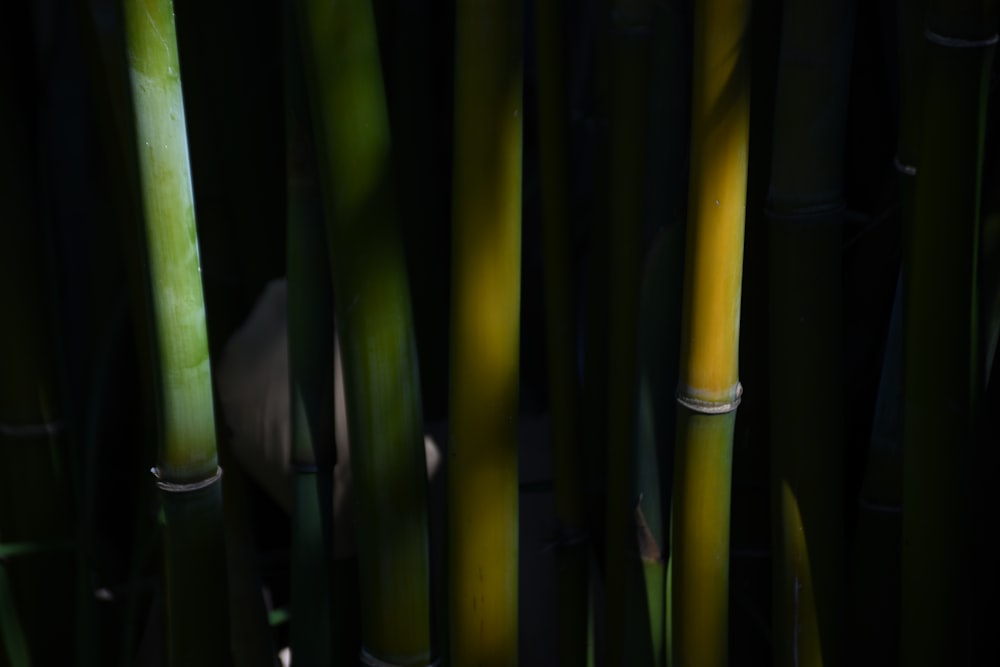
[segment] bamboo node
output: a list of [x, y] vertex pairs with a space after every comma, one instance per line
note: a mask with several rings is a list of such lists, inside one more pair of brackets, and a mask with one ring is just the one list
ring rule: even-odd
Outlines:
[[893, 160], [896, 171], [907, 176], [915, 176], [917, 173], [917, 167], [909, 164], [904, 164], [897, 154]]
[[62, 431], [63, 426], [61, 421], [36, 424], [12, 424], [4, 422], [0, 422], [0, 435], [13, 438], [38, 438], [56, 435]]
[[159, 468], [154, 467], [150, 470], [157, 480], [157, 485], [160, 490], [173, 493], [185, 493], [197, 491], [208, 487], [220, 480], [222, 477], [223, 472], [221, 467], [217, 466], [215, 473], [208, 477], [193, 482], [183, 483], [172, 482], [161, 479]]
[[738, 407], [742, 399], [743, 388], [741, 383], [737, 383], [736, 387], [735, 398], [731, 401], [722, 403], [703, 400], [686, 395], [679, 391], [676, 395], [676, 399], [679, 404], [695, 413], [706, 414], [723, 414], [735, 411]]
[[932, 43], [948, 48], [966, 49], [969, 48], [987, 48], [996, 45], [998, 41], [998, 34], [995, 33], [987, 38], [978, 40], [953, 37], [939, 34], [927, 28], [924, 33], [927, 40]]
[[[382, 660], [372, 655], [366, 648], [362, 647], [360, 654], [360, 663], [365, 667], [403, 667], [405, 666], [396, 665]], [[425, 667], [440, 667], [441, 663], [440, 657], [429, 664]]]

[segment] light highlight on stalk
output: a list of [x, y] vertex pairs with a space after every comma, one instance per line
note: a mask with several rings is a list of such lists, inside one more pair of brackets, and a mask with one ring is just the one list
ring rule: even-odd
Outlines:
[[215, 428], [208, 347], [180, 73], [171, 0], [144, 2], [129, 0], [125, 4], [128, 61], [135, 115], [150, 283], [162, 388], [163, 440], [158, 466], [162, 479], [172, 481], [198, 480], [214, 474], [216, 469]]
[[179, 65], [171, 0], [125, 1], [126, 46], [134, 109], [148, 270], [148, 288], [154, 332], [161, 438], [156, 470], [164, 514], [164, 560], [167, 613], [168, 660], [170, 665], [217, 665], [229, 660], [225, 551], [222, 523], [221, 472], [217, 465], [212, 386]]
[[671, 533], [671, 664], [675, 667], [720, 667], [727, 664], [729, 537], [733, 431], [740, 392], [737, 363], [747, 174], [749, 119], [749, 69], [746, 33], [749, 23], [749, 3], [744, 0], [703, 0], [695, 4], [694, 25], [691, 130], [691, 162], [678, 398], [678, 431]]

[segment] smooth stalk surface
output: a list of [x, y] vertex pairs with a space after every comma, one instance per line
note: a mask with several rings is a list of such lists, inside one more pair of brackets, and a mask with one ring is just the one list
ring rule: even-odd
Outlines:
[[433, 659], [426, 477], [420, 383], [407, 272], [394, 203], [390, 164], [391, 142], [372, 7], [367, 0], [350, 0], [334, 3], [303, 0], [298, 18], [304, 46], [308, 89], [318, 147], [318, 161], [331, 256], [337, 323], [342, 355], [357, 523], [363, 650], [374, 659], [405, 667], [428, 665]]
[[333, 536], [334, 396], [334, 332], [332, 282], [329, 247], [323, 217], [298, 35], [290, 5], [285, 11], [285, 108], [286, 116], [288, 333], [293, 484], [291, 555], [291, 649], [297, 663], [309, 665], [332, 665], [337, 634], [333, 614]]
[[747, 35], [750, 3], [740, 0], [701, 0], [694, 7], [694, 27], [691, 130], [691, 159], [678, 399], [678, 429], [671, 534], [671, 664], [675, 667], [720, 667], [727, 664], [729, 539], [733, 428], [741, 390], [738, 378], [738, 347], [748, 152], [749, 106], [749, 71]]
[[449, 585], [450, 661], [454, 665], [514, 666], [518, 658], [518, 389], [521, 228], [522, 89], [521, 18], [520, 5], [502, 0], [460, 0], [457, 4], [456, 35], [454, 181], [453, 189], [451, 358], [449, 479]]
[[770, 381], [773, 530], [775, 548], [772, 607], [775, 665], [839, 664], [843, 576], [841, 342], [841, 277], [842, 213], [841, 188], [853, 21], [852, 2], [799, 2], [792, 0], [784, 4], [773, 135], [771, 182], [767, 213], [770, 220]]
[[172, 2], [168, 0], [125, 0], [125, 19], [127, 58], [135, 116], [136, 140], [145, 225], [144, 234], [157, 368], [161, 437], [156, 470], [166, 519], [164, 539], [167, 610], [168, 659], [171, 665], [217, 665], [229, 662], [225, 577], [225, 550], [222, 527], [221, 474], [217, 461], [210, 364], [183, 103]]
[[557, 547], [558, 643], [559, 664], [565, 667], [585, 664], [587, 644], [588, 545], [585, 541], [582, 451], [579, 439], [579, 387], [575, 365], [574, 298], [571, 283], [569, 200], [569, 113], [566, 41], [567, 3], [563, 0], [541, 0], [536, 5], [536, 34], [539, 74], [539, 158], [542, 188], [542, 227], [545, 265], [544, 272], [547, 366], [552, 423], [552, 444], [555, 461], [554, 481], [555, 509], [562, 540]]
[[982, 375], [979, 366], [975, 293], [986, 94], [996, 40], [996, 4], [967, 0], [930, 2], [925, 26], [926, 72], [912, 218], [905, 232], [904, 277], [904, 435], [902, 593], [902, 662], [903, 666], [955, 664], [968, 659], [968, 592], [973, 587], [967, 568], [970, 462], [972, 456], [977, 405], [981, 394]]

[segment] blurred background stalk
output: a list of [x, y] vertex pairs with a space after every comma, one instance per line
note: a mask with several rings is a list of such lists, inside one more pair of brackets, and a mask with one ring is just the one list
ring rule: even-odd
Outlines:
[[365, 0], [351, 0], [335, 4], [306, 0], [299, 5], [298, 21], [305, 53], [306, 79], [317, 140], [320, 181], [330, 246], [337, 325], [341, 345], [356, 508], [364, 665], [367, 658], [403, 666], [427, 665], [437, 656], [433, 645], [428, 542], [427, 489], [420, 382], [408, 282], [391, 177], [389, 124], [372, 6]]
[[5, 318], [0, 330], [0, 617], [0, 665], [15, 667], [23, 665], [70, 664], [74, 656], [75, 602], [74, 532], [73, 481], [69, 464], [61, 390], [57, 371], [60, 358], [55, 327], [56, 308], [51, 229], [44, 216], [43, 189], [32, 98], [25, 94], [37, 75], [33, 67], [17, 67], [18, 62], [34, 65], [33, 43], [17, 39], [14, 30], [31, 30], [32, 22], [14, 12], [0, 33], [0, 204], [0, 306]]
[[567, 5], [565, 0], [540, 0], [536, 5], [536, 45], [538, 56], [539, 165], [541, 184], [541, 217], [544, 259], [546, 353], [554, 464], [554, 490], [558, 537], [555, 554], [558, 604], [557, 636], [559, 663], [563, 667], [584, 665], [586, 660], [589, 587], [589, 545], [586, 538], [583, 486], [582, 446], [580, 442], [579, 385], [576, 365], [575, 296], [572, 284], [573, 271], [570, 226], [569, 103], [568, 56], [566, 35]]
[[607, 416], [608, 430], [606, 462], [607, 487], [605, 515], [606, 652], [609, 664], [636, 664], [650, 661], [647, 600], [642, 587], [636, 585], [641, 579], [635, 513], [634, 479], [640, 278], [642, 269], [642, 238], [647, 136], [653, 5], [652, 0], [615, 0], [610, 7], [610, 70], [611, 78], [608, 192], [609, 266], [608, 357]]
[[333, 468], [336, 456], [334, 445], [334, 324], [330, 250], [325, 229], [299, 42], [291, 2], [286, 2], [285, 24], [285, 109], [286, 113], [288, 348], [289, 358], [293, 488], [291, 539], [291, 650], [297, 665], [331, 665], [339, 626], [333, 623]]
[[912, 215], [904, 235], [904, 440], [902, 554], [902, 666], [963, 663], [970, 659], [969, 605], [975, 588], [969, 580], [970, 483], [977, 414], [984, 376], [980, 366], [976, 293], [981, 183], [987, 85], [997, 38], [997, 4], [969, 0], [962, 2], [929, 2], [925, 23], [926, 71], [921, 103], [918, 157]]
[[784, 4], [774, 118], [771, 177], [767, 214], [770, 220], [770, 382], [773, 527], [773, 625], [775, 665], [810, 665], [839, 664], [842, 643], [844, 567], [842, 388], [841, 259], [843, 202], [841, 192], [854, 15], [853, 2], [800, 2], [790, 0]]
[[522, 17], [520, 5], [502, 0], [458, 0], [456, 19], [451, 322], [448, 568], [450, 572], [449, 598], [449, 661], [454, 665], [512, 666], [518, 663], [518, 384], [520, 305], [522, 178]]

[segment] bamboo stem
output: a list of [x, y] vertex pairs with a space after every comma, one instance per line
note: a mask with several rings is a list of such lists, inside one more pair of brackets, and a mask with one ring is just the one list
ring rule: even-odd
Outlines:
[[851, 2], [785, 2], [777, 84], [768, 215], [770, 219], [770, 287], [771, 431], [774, 551], [773, 604], [775, 665], [838, 665], [841, 641], [843, 567], [841, 353], [841, 272], [842, 216], [841, 187], [854, 10]]
[[285, 11], [285, 109], [286, 115], [288, 332], [293, 486], [291, 557], [291, 650], [296, 661], [308, 665], [332, 665], [336, 633], [333, 623], [333, 586], [332, 575], [333, 541], [332, 509], [334, 457], [334, 337], [333, 302], [329, 247], [323, 219], [301, 55], [290, 2]]
[[452, 293], [449, 479], [450, 659], [454, 665], [517, 665], [518, 652], [518, 451], [517, 444], [521, 218], [522, 94], [521, 12], [518, 4], [499, 0], [457, 2], [456, 33], [454, 181], [453, 190]]
[[585, 665], [587, 646], [588, 546], [583, 537], [585, 531], [581, 455], [578, 430], [579, 389], [575, 367], [575, 345], [570, 251], [569, 208], [569, 114], [566, 41], [566, 0], [544, 0], [536, 4], [536, 33], [539, 75], [539, 158], [541, 177], [542, 224], [545, 266], [544, 281], [546, 312], [546, 350], [553, 449], [555, 461], [554, 485], [556, 516], [560, 526], [562, 541], [557, 547], [556, 562], [558, 606], [558, 662], [565, 667]]
[[635, 661], [630, 655], [635, 648], [627, 638], [633, 628], [648, 625], [646, 620], [630, 623], [643, 614], [634, 609], [646, 607], [645, 597], [638, 595], [629, 574], [638, 559], [634, 514], [635, 509], [633, 475], [635, 432], [641, 244], [649, 71], [651, 40], [652, 2], [648, 0], [619, 0], [612, 3], [611, 15], [613, 92], [611, 105], [609, 218], [610, 242], [608, 369], [608, 416], [606, 520], [606, 587], [607, 653], [611, 664]]
[[164, 538], [167, 611], [168, 656], [171, 665], [225, 664], [229, 660], [224, 538], [222, 528], [221, 475], [217, 460], [211, 374], [179, 65], [171, 0], [125, 1], [126, 48], [133, 102], [145, 225], [144, 234], [158, 373], [157, 395], [160, 411], [161, 440], [156, 469], [166, 521]]
[[991, 2], [930, 2], [926, 23], [926, 74], [912, 221], [906, 230], [904, 276], [904, 434], [902, 594], [902, 665], [936, 665], [963, 661], [967, 644], [965, 609], [969, 463], [973, 450], [976, 411], [981, 389], [977, 334], [975, 284], [986, 88], [996, 42], [996, 8]]
[[306, 56], [307, 83], [319, 147], [318, 158], [331, 257], [338, 332], [341, 345], [356, 508], [364, 658], [406, 667], [429, 664], [433, 659], [426, 477], [420, 383], [405, 260], [394, 206], [391, 179], [389, 126], [372, 6], [367, 0], [350, 0], [334, 3], [306, 0], [298, 17]]
[[713, 667], [727, 665], [729, 532], [733, 432], [736, 408], [741, 396], [737, 362], [748, 151], [749, 99], [749, 70], [747, 36], [750, 4], [742, 0], [706, 0], [696, 3], [694, 15], [690, 185], [678, 399], [678, 430], [671, 535], [671, 664], [675, 667]]

